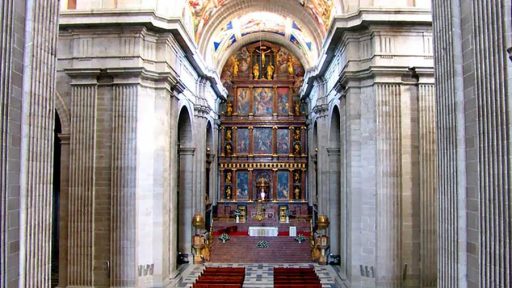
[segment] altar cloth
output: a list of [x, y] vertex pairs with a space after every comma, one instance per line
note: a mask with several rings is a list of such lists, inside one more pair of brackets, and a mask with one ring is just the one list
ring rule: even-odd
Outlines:
[[248, 234], [249, 232], [249, 236], [258, 236], [273, 237], [278, 236], [278, 227], [249, 227]]

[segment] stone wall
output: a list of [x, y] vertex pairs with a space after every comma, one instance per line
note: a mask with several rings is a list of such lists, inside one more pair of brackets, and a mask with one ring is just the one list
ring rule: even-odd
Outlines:
[[438, 287], [507, 287], [511, 285], [510, 241], [512, 236], [510, 202], [510, 121], [511, 63], [506, 54], [506, 47], [511, 45], [510, 28], [510, 1], [461, 1], [452, 2], [433, 1], [436, 69], [436, 91], [438, 107], [439, 189], [439, 252]]
[[[218, 94], [198, 62], [191, 61], [184, 31], [161, 27], [155, 30], [145, 25], [122, 27], [103, 24], [101, 28], [90, 28], [82, 24], [96, 20], [94, 13], [77, 17], [63, 14], [60, 33], [58, 81], [59, 93], [70, 112], [69, 185], [68, 206], [70, 219], [61, 219], [68, 227], [70, 237], [60, 244], [69, 248], [63, 264], [66, 270], [60, 274], [61, 286], [108, 287], [112, 286], [133, 287], [161, 287], [167, 284], [176, 272], [177, 250], [191, 255], [191, 219], [195, 212], [205, 213], [206, 127], [208, 122], [213, 123], [217, 116], [212, 111], [218, 103], [216, 98]], [[187, 150], [194, 151], [186, 161], [181, 161], [184, 142], [180, 143], [182, 149], [177, 149], [180, 127], [179, 114], [184, 106], [191, 119]], [[186, 163], [189, 167], [183, 172], [177, 163]], [[178, 206], [190, 208], [178, 212]]]
[[0, 39], [2, 46], [0, 57], [0, 80], [1, 102], [0, 127], [1, 146], [0, 151], [1, 219], [1, 285], [11, 287], [33, 287], [50, 286], [50, 276], [52, 192], [52, 179], [55, 77], [58, 5], [55, 1], [3, 1], [0, 7], [2, 18], [2, 25], [0, 29]]
[[[391, 20], [386, 26], [368, 21], [365, 26], [350, 26], [341, 17], [334, 22], [335, 27], [344, 27], [332, 31], [328, 37], [332, 42], [326, 42], [327, 54], [333, 53], [324, 66], [318, 67], [316, 76], [307, 75], [306, 82], [313, 83], [311, 90], [303, 89], [305, 98], [312, 109], [310, 113], [310, 133], [314, 134], [313, 127], [317, 126], [318, 152], [311, 148], [312, 159], [316, 159], [318, 168], [317, 181], [324, 184], [318, 185], [318, 212], [327, 214], [331, 220], [330, 235], [331, 246], [330, 252], [341, 256], [342, 267], [353, 287], [436, 287], [436, 188], [432, 183], [436, 182], [435, 112], [432, 49], [432, 38], [428, 17], [421, 23], [395, 25]], [[330, 175], [332, 170], [339, 171], [340, 185], [335, 185]], [[342, 162], [339, 169], [330, 165], [334, 155]], [[340, 123], [331, 123], [334, 118], [338, 109]], [[338, 202], [334, 210], [327, 203]], [[333, 125], [339, 126], [340, 131], [332, 131]], [[332, 141], [334, 137], [338, 137], [339, 145]], [[309, 167], [315, 167], [312, 160]], [[345, 29], [347, 24], [352, 29]]]

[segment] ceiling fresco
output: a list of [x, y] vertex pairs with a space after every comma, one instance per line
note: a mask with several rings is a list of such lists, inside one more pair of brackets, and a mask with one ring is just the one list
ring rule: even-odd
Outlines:
[[226, 50], [234, 44], [241, 38], [248, 35], [261, 32], [268, 32], [282, 37], [294, 45], [305, 55], [316, 55], [316, 52], [310, 36], [306, 34], [293, 19], [269, 12], [253, 12], [231, 20], [217, 31], [212, 38], [212, 42], [209, 48], [209, 55], [213, 55], [213, 61], [217, 63]]
[[[194, 20], [195, 34], [196, 42], [200, 38], [205, 26], [207, 25], [210, 20], [221, 7], [232, 1], [239, 1], [237, 0], [189, 0], [189, 4], [191, 8]], [[307, 12], [313, 16], [313, 17], [322, 28], [322, 32], [324, 35], [329, 27], [333, 14], [334, 4], [333, 0], [296, 0], [299, 4], [305, 8]]]
[[[288, 0], [288, 4], [280, 3], [282, 5], [293, 5], [295, 9], [293, 13], [284, 13], [270, 7], [265, 11], [255, 8], [262, 5], [261, 0], [253, 0], [243, 4], [234, 2], [240, 0], [188, 0], [192, 16], [196, 43], [200, 44], [201, 49], [206, 57], [207, 63], [213, 67], [222, 65], [225, 52], [246, 36], [259, 37], [255, 35], [275, 35], [271, 37], [283, 37], [281, 43], [288, 43], [302, 53], [309, 64], [316, 62], [319, 48], [332, 19], [334, 6], [334, 0]], [[235, 11], [232, 16], [229, 11]]]

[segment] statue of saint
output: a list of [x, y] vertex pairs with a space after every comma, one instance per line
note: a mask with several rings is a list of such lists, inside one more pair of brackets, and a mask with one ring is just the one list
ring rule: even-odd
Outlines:
[[227, 129], [226, 132], [226, 133], [225, 137], [226, 141], [231, 141], [232, 136], [232, 132], [231, 129]]
[[225, 194], [226, 194], [226, 199], [230, 200], [231, 198], [231, 194], [232, 194], [231, 190], [231, 186], [227, 186]]
[[293, 61], [291, 57], [288, 58], [287, 67], [288, 73], [289, 75], [293, 75], [294, 74]]
[[256, 62], [256, 64], [254, 64], [253, 69], [253, 79], [259, 79], [259, 66]]
[[294, 154], [296, 155], [300, 155], [301, 149], [300, 143], [299, 142], [295, 142], [294, 145]]
[[227, 143], [225, 146], [226, 155], [231, 155], [232, 153], [232, 147], [230, 143]]
[[226, 116], [232, 116], [233, 110], [233, 105], [230, 100], [229, 102], [228, 100], [226, 110]]
[[300, 173], [297, 169], [295, 172], [294, 170], [294, 182], [296, 183], [300, 182]]
[[300, 116], [301, 114], [300, 107], [300, 103], [301, 102], [297, 101], [296, 100], [294, 108], [295, 112], [296, 117], [297, 116]]
[[229, 171], [226, 173], [226, 177], [225, 182], [227, 184], [231, 184], [232, 173]]
[[299, 186], [296, 186], [294, 190], [294, 196], [295, 200], [299, 200], [300, 198], [300, 191], [301, 193]]
[[233, 76], [237, 77], [238, 75], [239, 67], [239, 63], [238, 59], [234, 56], [232, 56], [232, 61], [233, 65], [232, 68]]
[[273, 79], [274, 67], [272, 64], [269, 64], [267, 67], [267, 78], [268, 80], [272, 80]]

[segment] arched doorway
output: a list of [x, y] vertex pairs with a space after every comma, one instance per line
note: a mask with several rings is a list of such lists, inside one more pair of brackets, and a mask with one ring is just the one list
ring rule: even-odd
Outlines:
[[191, 248], [192, 226], [191, 226], [193, 211], [192, 212], [193, 192], [193, 159], [195, 150], [193, 146], [191, 117], [187, 108], [183, 107], [180, 112], [178, 120], [178, 148], [178, 159], [177, 206], [177, 214], [178, 231], [177, 240], [178, 264], [187, 263], [191, 257], [187, 257], [191, 254]]
[[62, 132], [62, 127], [59, 115], [56, 111], [55, 113], [54, 126], [54, 141], [53, 168], [54, 174], [53, 172], [52, 211], [52, 223], [51, 246], [51, 287], [56, 287], [59, 283], [59, 270], [65, 267], [60, 267], [59, 262], [60, 247], [59, 242], [61, 217], [60, 213], [61, 183], [61, 142], [59, 136]]
[[213, 199], [211, 184], [212, 174], [212, 163], [214, 159], [214, 155], [212, 150], [213, 144], [213, 134], [211, 122], [208, 122], [206, 128], [206, 149], [205, 182], [204, 180], [205, 186], [205, 202], [204, 200], [205, 206], [206, 230], [209, 231], [211, 224], [211, 218], [212, 210], [211, 210]]
[[340, 135], [340, 115], [338, 107], [334, 106], [331, 116], [329, 139], [329, 146], [327, 149], [329, 165], [329, 173], [328, 171], [329, 179], [328, 181], [329, 185], [329, 200], [328, 209], [329, 217], [331, 222], [329, 231], [331, 242], [330, 252], [335, 256], [340, 255], [341, 234], [340, 219], [342, 206], [341, 203], [341, 183], [340, 174], [341, 170], [340, 143], [341, 142]]

